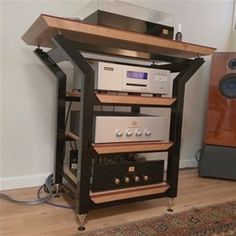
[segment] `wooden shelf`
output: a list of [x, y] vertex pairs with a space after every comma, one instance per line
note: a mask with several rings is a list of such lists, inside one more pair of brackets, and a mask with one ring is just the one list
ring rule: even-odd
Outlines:
[[174, 98], [154, 97], [145, 96], [129, 95], [118, 95], [100, 94], [96, 94], [96, 97], [99, 102], [103, 104], [108, 104], [127, 105], [131, 104], [135, 105], [152, 106], [170, 106], [177, 100]]
[[92, 144], [93, 148], [96, 152], [98, 154], [107, 154], [118, 153], [122, 153], [133, 152], [131, 153], [138, 152], [149, 152], [162, 151], [166, 151], [174, 144], [171, 142], [163, 142], [152, 141], [148, 142], [134, 142], [116, 143], [96, 144]]
[[76, 91], [72, 91], [74, 92], [66, 92], [66, 101], [80, 101], [80, 92]]
[[167, 183], [163, 182], [164, 183], [150, 185], [125, 189], [113, 190], [109, 191], [97, 192], [91, 192], [90, 195], [91, 200], [95, 203], [101, 203], [119, 200], [132, 198], [151, 195], [162, 193], [164, 193], [169, 187], [169, 185]]
[[[74, 20], [42, 14], [25, 33], [22, 38], [25, 43], [29, 45], [47, 47], [53, 48], [54, 46], [52, 39], [59, 32], [68, 39], [79, 42], [78, 46], [82, 49], [105, 53], [110, 53], [114, 55], [120, 55], [121, 51], [116, 49], [122, 49], [126, 51], [126, 56], [138, 57], [138, 54], [133, 52], [139, 52], [145, 54], [154, 54], [188, 58], [209, 55], [215, 51], [215, 48], [208, 47], [182, 42], [171, 40], [149, 35], [133, 32], [108, 27], [89, 24]], [[145, 55], [139, 57], [144, 57], [145, 59]]]
[[[95, 96], [96, 99], [99, 104], [116, 105], [130, 105], [151, 106], [171, 106], [176, 100], [175, 98], [159, 97], [146, 96], [130, 95], [124, 95], [106, 94], [96, 93]], [[66, 96], [66, 100], [69, 101], [80, 101], [80, 93], [76, 91], [74, 92], [67, 92]]]

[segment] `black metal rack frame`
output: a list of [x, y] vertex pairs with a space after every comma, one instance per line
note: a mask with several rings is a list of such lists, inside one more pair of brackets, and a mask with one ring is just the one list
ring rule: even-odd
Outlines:
[[[89, 195], [90, 189], [90, 183], [92, 159], [94, 152], [92, 148], [92, 127], [94, 98], [94, 71], [80, 52], [80, 44], [67, 39], [62, 35], [58, 35], [52, 38], [55, 48], [48, 52], [46, 52], [39, 48], [34, 51], [42, 61], [51, 71], [55, 75], [58, 82], [57, 88], [58, 92], [57, 115], [57, 131], [56, 154], [54, 180], [55, 184], [62, 184], [63, 177], [73, 185], [75, 194], [76, 213], [79, 215], [87, 214], [90, 209], [108, 206], [118, 204], [163, 197], [174, 198], [177, 196], [178, 179], [180, 152], [181, 135], [184, 100], [185, 84], [200, 67], [204, 62], [204, 58], [187, 59], [175, 57], [159, 55], [152, 55], [152, 58], [157, 58], [169, 64], [161, 65], [152, 65], [156, 68], [167, 69], [173, 72], [179, 72], [178, 76], [174, 79], [173, 86], [173, 97], [177, 100], [171, 107], [170, 133], [169, 136], [170, 141], [174, 143], [172, 147], [168, 150], [167, 171], [167, 182], [170, 187], [166, 192], [158, 194], [102, 203], [96, 204], [91, 200]], [[81, 86], [80, 101], [80, 132], [78, 162], [78, 167], [79, 171], [77, 175], [78, 181], [76, 185], [68, 176], [63, 173], [63, 165], [65, 154], [65, 124], [66, 102], [66, 75], [56, 63], [69, 60], [75, 67], [83, 72], [85, 76]], [[132, 106], [132, 111], [139, 112], [141, 106]], [[87, 47], [87, 52], [91, 49]]]

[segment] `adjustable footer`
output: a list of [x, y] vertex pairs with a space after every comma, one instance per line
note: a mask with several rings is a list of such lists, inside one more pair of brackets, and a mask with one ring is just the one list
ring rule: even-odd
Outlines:
[[54, 185], [55, 189], [55, 193], [54, 196], [55, 198], [59, 198], [60, 196], [59, 191], [60, 193], [60, 184], [56, 184]]
[[76, 215], [78, 216], [79, 224], [78, 230], [80, 231], [84, 231], [85, 229], [84, 225], [85, 221], [85, 219], [87, 216], [87, 214], [82, 214], [80, 215]]
[[169, 212], [173, 212], [174, 210], [173, 209], [174, 203], [173, 198], [168, 198], [168, 206], [167, 211]]

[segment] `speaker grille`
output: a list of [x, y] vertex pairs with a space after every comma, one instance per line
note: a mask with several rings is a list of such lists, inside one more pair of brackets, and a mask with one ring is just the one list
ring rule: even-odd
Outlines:
[[228, 98], [232, 98], [230, 99], [236, 98], [236, 74], [228, 74], [224, 76], [220, 82], [219, 87], [220, 91], [222, 94], [224, 96]]

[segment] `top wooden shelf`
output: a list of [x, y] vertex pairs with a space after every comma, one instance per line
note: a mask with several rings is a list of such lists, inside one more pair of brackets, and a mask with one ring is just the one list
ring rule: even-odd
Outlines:
[[179, 42], [172, 40], [164, 39], [159, 37], [133, 32], [108, 27], [89, 24], [69, 19], [42, 14], [38, 18], [26, 32], [22, 38], [26, 44], [34, 46], [50, 47], [54, 47], [51, 39], [57, 34], [59, 33], [71, 40], [79, 42], [81, 47], [87, 49], [87, 51], [98, 51], [105, 52], [108, 48], [113, 49], [112, 54], [119, 54], [121, 49], [128, 51], [135, 56], [135, 52], [139, 52], [145, 54], [154, 54], [178, 57], [189, 58], [208, 55], [212, 54], [215, 50], [215, 48], [207, 47], [184, 42]]

